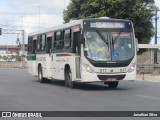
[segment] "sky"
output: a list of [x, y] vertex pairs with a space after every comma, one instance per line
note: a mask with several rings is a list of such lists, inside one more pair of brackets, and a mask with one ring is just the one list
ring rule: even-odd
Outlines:
[[[70, 0], [0, 0], [0, 28], [5, 29], [18, 30], [22, 30], [24, 29], [26, 33], [25, 42], [26, 44], [27, 42], [27, 34], [31, 32], [46, 28], [51, 27], [58, 25], [63, 24], [63, 10], [66, 9], [66, 8], [70, 2]], [[22, 41], [22, 37], [21, 34], [4, 34], [0, 36], [0, 45], [16, 45], [17, 38], [19, 38], [21, 42]], [[160, 19], [158, 21], [158, 42], [160, 45]], [[160, 8], [160, 0], [155, 0], [155, 4]], [[154, 42], [154, 37], [151, 41], [152, 45]], [[160, 12], [159, 10], [158, 15], [160, 17]], [[155, 24], [154, 21], [154, 17], [153, 20], [153, 24]]]
[[[63, 24], [63, 11], [68, 5], [70, 1], [71, 0], [0, 0], [0, 28], [4, 29], [21, 30], [25, 29], [26, 35], [26, 37], [28, 33], [42, 29], [55, 26], [61, 24]], [[16, 41], [18, 37], [21, 41], [22, 37], [21, 34], [4, 34], [0, 36], [0, 45], [9, 45], [16, 44]], [[10, 31], [4, 31], [5, 33]]]

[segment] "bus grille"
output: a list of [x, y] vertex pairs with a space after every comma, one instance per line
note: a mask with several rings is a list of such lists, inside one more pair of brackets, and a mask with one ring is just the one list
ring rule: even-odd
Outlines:
[[125, 74], [123, 75], [113, 75], [115, 76], [107, 75], [97, 75], [97, 77], [101, 80], [107, 80], [108, 78], [113, 77], [117, 79], [118, 80], [123, 80], [124, 79], [126, 75]]

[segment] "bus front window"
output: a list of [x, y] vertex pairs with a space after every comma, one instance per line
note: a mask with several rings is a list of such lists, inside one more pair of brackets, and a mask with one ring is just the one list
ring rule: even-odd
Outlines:
[[112, 35], [112, 46], [113, 44], [112, 49], [113, 49], [112, 52], [113, 50], [112, 55], [112, 60], [115, 61], [121, 61], [128, 60], [133, 57], [134, 50], [132, 49], [134, 48], [133, 45], [133, 40], [131, 39], [132, 37], [130, 36], [132, 36], [130, 32], [115, 32], [111, 33]]
[[105, 32], [100, 32], [96, 31], [94, 32], [84, 32], [85, 43], [84, 48], [84, 52], [86, 57], [92, 60], [97, 61], [110, 61], [111, 59], [111, 54], [109, 44], [109, 33]]
[[134, 47], [133, 42], [134, 44], [132, 37], [133, 36], [131, 32], [107, 32], [99, 31], [95, 30], [97, 31], [90, 31], [84, 32], [85, 43], [84, 44], [84, 55], [89, 59], [95, 61], [115, 61], [113, 62], [121, 61], [125, 61], [131, 59], [134, 55]]

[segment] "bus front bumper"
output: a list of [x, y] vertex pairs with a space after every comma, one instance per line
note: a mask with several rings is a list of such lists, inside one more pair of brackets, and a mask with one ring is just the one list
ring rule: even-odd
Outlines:
[[117, 81], [126, 80], [131, 81], [136, 80], [136, 71], [134, 71], [130, 73], [118, 73], [114, 74], [116, 73], [111, 74], [107, 74], [95, 73], [91, 73], [86, 71], [82, 71], [81, 74], [81, 78], [80, 82], [105, 82], [109, 81], [107, 82]]

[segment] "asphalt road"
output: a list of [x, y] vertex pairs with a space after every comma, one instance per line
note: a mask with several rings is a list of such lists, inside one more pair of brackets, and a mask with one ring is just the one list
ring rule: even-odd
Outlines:
[[[80, 84], [76, 89], [72, 89], [64, 87], [64, 82], [60, 81], [52, 81], [51, 83], [47, 83], [43, 84], [39, 82], [37, 78], [32, 76], [28, 74], [26, 70], [22, 69], [14, 69], [0, 68], [0, 111], [160, 111], [160, 83], [151, 82], [143, 81], [137, 81], [133, 82], [125, 81], [120, 82], [117, 89], [109, 89], [108, 86], [102, 83], [86, 84]], [[136, 120], [134, 119], [141, 120], [157, 120], [160, 118], [123, 118], [123, 120]], [[55, 118], [53, 119], [64, 120], [62, 119], [74, 120], [74, 118]], [[109, 120], [115, 119], [118, 120], [121, 118], [107, 118]], [[89, 120], [93, 120], [93, 119], [97, 120], [97, 118], [86, 118]], [[78, 119], [86, 119], [84, 118], [75, 118]], [[102, 119], [106, 119], [106, 118], [99, 118]], [[49, 118], [52, 119], [54, 118]]]

